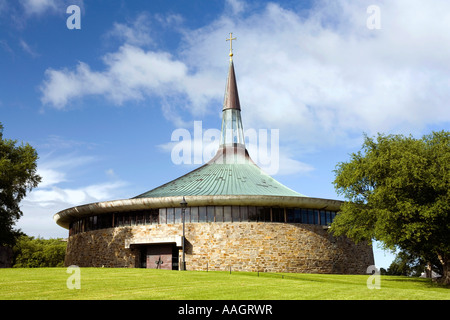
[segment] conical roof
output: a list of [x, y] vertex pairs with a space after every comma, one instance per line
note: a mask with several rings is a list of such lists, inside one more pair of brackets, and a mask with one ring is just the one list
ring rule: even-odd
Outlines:
[[244, 152], [235, 147], [221, 148], [212, 160], [206, 164], [178, 178], [163, 185], [138, 196], [135, 198], [154, 197], [189, 196], [200, 195], [253, 195], [276, 196], [304, 197], [304, 195], [298, 193], [285, 186], [261, 170], [251, 159], [246, 151]]
[[237, 85], [236, 80], [234, 67], [233, 60], [230, 60], [228, 75], [224, 101], [223, 108], [223, 110], [228, 109], [234, 109], [241, 110], [239, 98]]

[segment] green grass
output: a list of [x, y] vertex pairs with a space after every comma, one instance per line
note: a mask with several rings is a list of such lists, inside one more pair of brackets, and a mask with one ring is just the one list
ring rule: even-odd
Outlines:
[[0, 299], [56, 299], [60, 300], [73, 299], [91, 300], [96, 299], [160, 299], [183, 300], [207, 299], [222, 300], [264, 300], [320, 299], [450, 299], [450, 289], [442, 287], [426, 279], [388, 276], [381, 276], [381, 289], [368, 289], [366, 283], [370, 275], [330, 275], [308, 274], [285, 274], [283, 279], [280, 274], [262, 274], [258, 277], [256, 273], [236, 272], [231, 273], [225, 272], [176, 271], [137, 269], [81, 268], [81, 289], [68, 289], [66, 283], [71, 274], [66, 273], [66, 268], [39, 268], [35, 269], [0, 269]]

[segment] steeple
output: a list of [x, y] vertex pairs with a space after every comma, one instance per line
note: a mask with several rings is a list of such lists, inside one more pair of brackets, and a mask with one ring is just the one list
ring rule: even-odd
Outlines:
[[225, 92], [223, 107], [221, 134], [220, 147], [226, 147], [231, 146], [245, 148], [245, 143], [241, 115], [241, 110], [236, 79], [233, 60], [232, 59], [233, 55], [231, 41], [237, 39], [232, 37], [232, 33], [230, 33], [230, 38], [225, 40], [230, 41], [230, 59], [228, 75]]

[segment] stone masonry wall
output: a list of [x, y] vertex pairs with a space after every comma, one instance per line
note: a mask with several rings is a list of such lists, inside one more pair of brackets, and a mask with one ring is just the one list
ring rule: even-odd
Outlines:
[[[368, 266], [374, 264], [373, 251], [371, 247], [365, 244], [355, 244], [344, 237], [335, 238], [319, 225], [244, 222], [246, 223], [188, 223], [185, 228], [186, 238], [186, 265], [188, 270], [224, 270], [245, 271], [317, 273], [356, 274], [365, 274]], [[129, 249], [125, 248], [125, 241], [141, 238], [162, 238], [182, 235], [182, 224], [169, 224], [165, 225], [153, 225], [113, 228], [85, 232], [71, 236], [68, 242], [65, 264], [83, 267], [137, 267], [139, 263], [139, 252], [138, 245], [131, 245]]]

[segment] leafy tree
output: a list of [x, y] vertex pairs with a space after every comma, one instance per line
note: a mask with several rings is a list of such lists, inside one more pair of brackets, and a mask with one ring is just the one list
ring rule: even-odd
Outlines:
[[334, 182], [337, 192], [347, 198], [331, 227], [331, 232], [338, 236], [345, 235], [357, 242], [377, 240], [383, 242], [385, 248], [404, 250], [427, 261], [438, 259], [442, 267], [442, 279], [445, 284], [450, 284], [450, 132], [442, 131], [430, 134], [418, 139], [401, 135], [378, 135], [376, 139], [366, 136], [361, 151], [352, 154], [349, 162], [339, 162], [335, 170], [336, 176]]
[[38, 155], [34, 148], [27, 144], [23, 144], [16, 146], [17, 141], [7, 139], [3, 139], [3, 127], [0, 122], [0, 245], [12, 245], [15, 239], [18, 235], [18, 231], [14, 230], [13, 227], [17, 221], [23, 214], [19, 206], [20, 201], [24, 198], [27, 192], [38, 185], [42, 178], [36, 172]]
[[400, 251], [396, 256], [396, 257], [389, 267], [386, 274], [391, 275], [395, 275], [414, 276], [418, 277], [425, 271], [427, 262], [420, 257], [415, 256], [415, 255], [405, 251]]
[[46, 239], [30, 237], [25, 235], [23, 235], [18, 238], [14, 247], [13, 246], [14, 262], [13, 267], [17, 268], [20, 267], [26, 268], [47, 267], [63, 267], [67, 243], [61, 239]]

